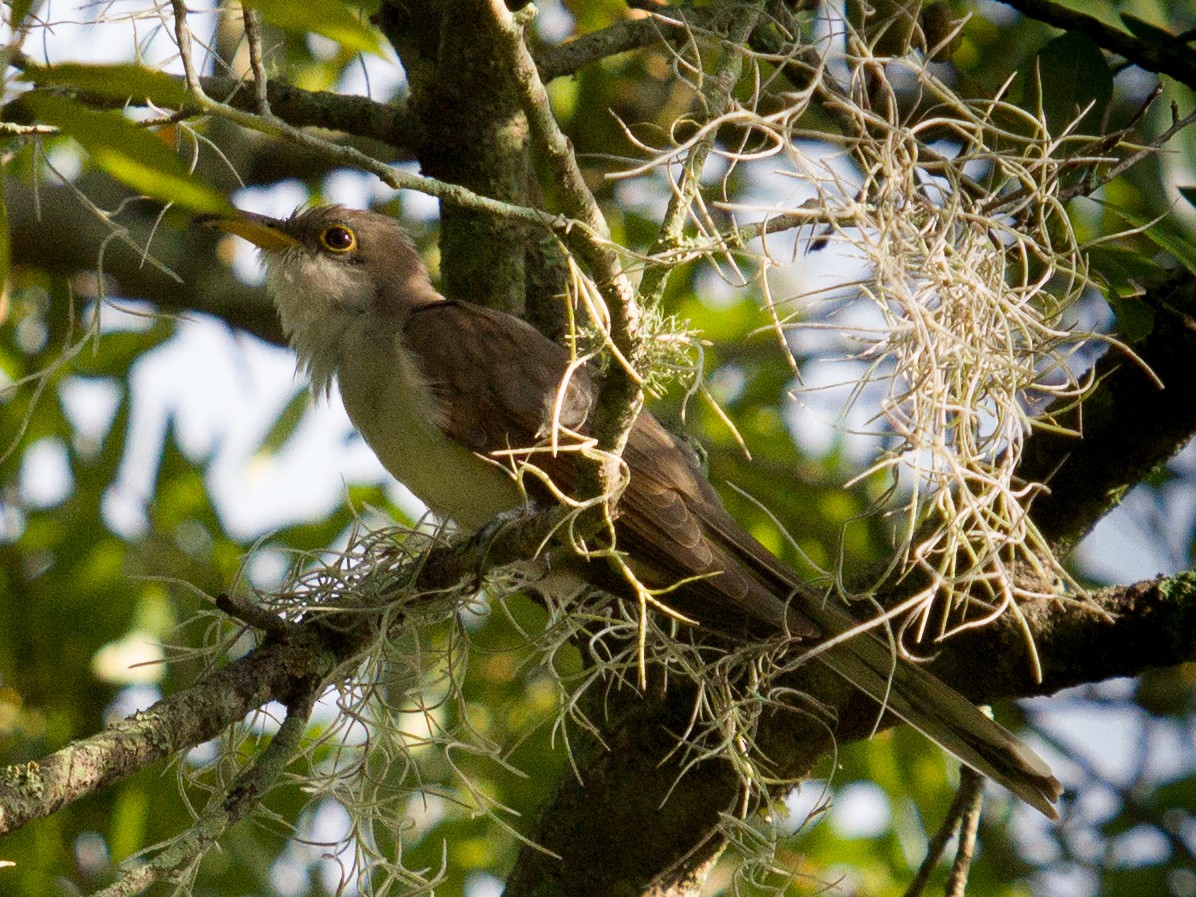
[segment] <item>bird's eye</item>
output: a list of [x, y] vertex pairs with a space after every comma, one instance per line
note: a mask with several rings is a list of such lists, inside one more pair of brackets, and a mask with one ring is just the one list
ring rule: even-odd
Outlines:
[[356, 249], [357, 241], [354, 231], [342, 225], [334, 225], [327, 228], [321, 233], [320, 238], [322, 245], [328, 250], [335, 253], [346, 253]]

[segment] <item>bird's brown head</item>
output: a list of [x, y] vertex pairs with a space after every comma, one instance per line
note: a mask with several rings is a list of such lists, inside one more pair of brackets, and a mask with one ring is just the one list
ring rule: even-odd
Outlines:
[[246, 239], [259, 248], [267, 268], [267, 289], [275, 303], [285, 332], [309, 369], [337, 366], [336, 357], [324, 357], [336, 352], [336, 335], [351, 327], [401, 325], [410, 309], [442, 300], [431, 285], [426, 270], [411, 241], [394, 220], [381, 214], [328, 205], [309, 208], [283, 220], [246, 212], [234, 218], [208, 218], [203, 223]]
[[284, 220], [246, 212], [236, 218], [210, 218], [204, 223], [248, 240], [259, 248], [268, 270], [268, 288], [285, 319], [306, 311], [321, 314], [370, 310], [399, 312], [413, 304], [422, 304], [436, 295], [411, 240], [394, 220], [384, 215], [327, 204], [301, 211]]

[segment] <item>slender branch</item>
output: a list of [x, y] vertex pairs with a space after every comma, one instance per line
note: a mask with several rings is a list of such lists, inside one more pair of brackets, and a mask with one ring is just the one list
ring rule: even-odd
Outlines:
[[[282, 81], [265, 81], [266, 101], [272, 115], [296, 127], [314, 126], [383, 142], [408, 157], [418, 138], [416, 127], [402, 100], [383, 103], [365, 97], [325, 91], [306, 90]], [[258, 82], [224, 76], [199, 76], [200, 92], [245, 112], [260, 112]], [[81, 92], [75, 98], [95, 108], [120, 108], [144, 103], [144, 97], [118, 97]], [[36, 86], [36, 75], [41, 66], [25, 54], [15, 53], [8, 63], [30, 76]], [[19, 97], [1, 110], [5, 118], [15, 118], [12, 110], [22, 102]], [[183, 86], [187, 85], [186, 76], [169, 76]], [[13, 128], [30, 127], [5, 121], [3, 126]], [[203, 110], [188, 108], [180, 111], [198, 114]]]
[[633, 357], [635, 337], [639, 316], [634, 290], [623, 271], [619, 258], [612, 246], [609, 228], [598, 204], [586, 182], [569, 140], [560, 129], [552, 112], [550, 102], [531, 55], [523, 39], [523, 29], [503, 3], [492, 0], [490, 7], [500, 27], [499, 31], [507, 44], [502, 48], [509, 56], [515, 68], [516, 80], [522, 88], [522, 103], [534, 134], [542, 146], [552, 171], [564, 185], [563, 203], [566, 214], [575, 219], [585, 233], [578, 235], [576, 226], [565, 231], [563, 238], [583, 259], [592, 272], [610, 305], [612, 339], [627, 358]]
[[[717, 128], [710, 126], [690, 149], [683, 165], [680, 179], [671, 196], [655, 243], [649, 252], [650, 257], [660, 256], [676, 248], [682, 239], [685, 224], [700, 190], [703, 169], [717, 138]], [[741, 47], [747, 40], [761, 14], [760, 8], [752, 8], [735, 20], [723, 50], [723, 56], [716, 71], [706, 79], [703, 93], [709, 123], [716, 120], [732, 105], [732, 92], [743, 72], [744, 54]], [[672, 267], [662, 264], [648, 267], [641, 282], [640, 294], [646, 305], [653, 306], [659, 304]]]
[[[383, 103], [364, 97], [325, 91], [312, 91], [296, 87], [284, 81], [272, 80], [265, 87], [270, 114], [296, 127], [312, 126], [379, 141], [395, 149], [404, 158], [410, 158], [418, 138], [416, 126], [402, 101]], [[257, 111], [259, 99], [244, 80], [222, 77], [203, 77], [200, 82], [207, 95], [221, 99], [231, 107], [247, 112]]]
[[271, 111], [268, 96], [268, 83], [262, 56], [262, 45], [260, 29], [260, 12], [250, 7], [242, 7], [243, 26], [248, 46], [250, 65], [254, 78], [253, 82], [257, 111], [264, 116], [271, 116]]
[[111, 885], [97, 892], [93, 897], [124, 897], [141, 893], [155, 882], [166, 879], [177, 881], [233, 826], [257, 807], [269, 789], [280, 776], [302, 741], [316, 696], [309, 691], [289, 706], [285, 719], [264, 750], [248, 767], [236, 776], [220, 799], [213, 799], [198, 820], [184, 833], [169, 843], [148, 861], [139, 855], [133, 863], [122, 864], [123, 876]]
[[52, 136], [59, 133], [59, 128], [43, 125], [33, 125], [2, 121], [0, 125], [0, 136], [18, 138]]
[[194, 99], [203, 112], [218, 116], [247, 129], [285, 140], [318, 154], [332, 163], [358, 169], [375, 176], [392, 188], [414, 190], [451, 203], [549, 228], [567, 234], [572, 230], [570, 222], [536, 209], [488, 198], [460, 186], [399, 170], [368, 155], [353, 147], [336, 144], [302, 130], [275, 116], [256, 115], [198, 94]]
[[[639, 355], [641, 314], [635, 291], [612, 244], [609, 229], [597, 202], [584, 179], [571, 144], [555, 120], [545, 88], [523, 38], [523, 29], [501, 0], [490, 0], [490, 9], [498, 26], [497, 31], [505, 45], [499, 49], [511, 60], [520, 89], [522, 106], [550, 171], [563, 184], [562, 205], [575, 224], [561, 229], [561, 238], [586, 265], [606, 303], [609, 320], [609, 336], [619, 354], [631, 364], [631, 371], [620, 365], [609, 365], [602, 378], [600, 403], [594, 416], [593, 431], [601, 449], [619, 453], [642, 404], [642, 391], [634, 367]], [[597, 494], [612, 494], [603, 471], [596, 471], [599, 482], [589, 486]]]
[[904, 897], [921, 897], [940, 863], [952, 838], [959, 829], [961, 824], [975, 800], [975, 794], [979, 791], [982, 795], [983, 777], [964, 765], [961, 769], [961, 781], [954, 798], [943, 820], [928, 843], [926, 855], [904, 893]]
[[188, 11], [185, 0], [171, 0], [171, 5], [174, 15], [176, 41], [178, 46], [185, 75], [185, 82], [189, 91], [198, 96], [203, 96], [203, 90], [194, 63], [192, 52], [191, 33], [186, 21]]
[[662, 17], [646, 17], [621, 21], [602, 29], [586, 34], [566, 43], [541, 49], [536, 56], [536, 64], [542, 80], [547, 82], [559, 77], [574, 74], [586, 66], [618, 54], [657, 44], [661, 39], [673, 34], [679, 37], [684, 34], [678, 23]]
[[961, 768], [961, 777], [959, 792], [966, 800], [959, 822], [959, 844], [945, 891], [945, 897], [964, 897], [971, 864], [974, 857], [984, 793], [984, 777], [967, 766]]

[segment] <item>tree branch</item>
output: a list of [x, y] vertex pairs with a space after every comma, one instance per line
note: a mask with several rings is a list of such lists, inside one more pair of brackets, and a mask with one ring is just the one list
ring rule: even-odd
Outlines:
[[1108, 25], [1093, 16], [1048, 0], [1000, 0], [1028, 17], [1067, 30], [1073, 30], [1083, 33], [1099, 46], [1120, 55], [1133, 64], [1148, 71], [1169, 76], [1190, 87], [1196, 88], [1196, 56], [1187, 45], [1143, 41], [1120, 29]]
[[[603, 325], [621, 363], [611, 363], [603, 370], [599, 382], [599, 400], [592, 419], [592, 432], [601, 450], [620, 454], [642, 405], [643, 396], [638, 366], [642, 336], [640, 332], [641, 313], [635, 291], [614, 248], [607, 222], [583, 175], [570, 142], [555, 120], [549, 99], [523, 35], [523, 28], [501, 0], [489, 0], [490, 12], [497, 26], [498, 53], [512, 65], [516, 83], [521, 90], [520, 101], [549, 174], [564, 185], [561, 194], [564, 211], [575, 222], [560, 233], [561, 239], [586, 266], [605, 302], [608, 321], [593, 323]], [[583, 487], [586, 497], [616, 495], [616, 488], [605, 465], [582, 467]]]
[[618, 54], [654, 45], [669, 34], [680, 36], [684, 33], [679, 24], [663, 17], [643, 17], [622, 21], [556, 46], [541, 48], [536, 54], [536, 65], [543, 81], [548, 82], [558, 77], [574, 74], [586, 66]]
[[267, 643], [224, 667], [207, 674], [195, 685], [88, 738], [73, 743], [38, 762], [0, 770], [0, 834], [11, 832], [34, 819], [42, 818], [95, 791], [100, 790], [163, 759], [207, 741], [271, 700], [289, 701], [303, 684], [325, 679], [343, 657], [345, 646], [337, 646], [323, 627], [317, 624], [293, 627], [286, 638]]
[[[590, 709], [602, 721], [604, 744], [590, 743], [575, 751], [580, 776], [563, 776], [541, 819], [533, 840], [561, 858], [525, 847], [508, 882], [506, 897], [546, 894], [597, 897], [613, 893], [685, 895], [728, 841], [721, 814], [742, 812], [739, 774], [723, 761], [706, 762], [687, 769], [674, 733], [686, 729], [691, 696], [671, 682], [667, 701], [658, 695], [631, 696], [622, 691], [603, 696], [607, 703]], [[1054, 691], [1059, 688], [1196, 659], [1196, 573], [1095, 593], [1092, 606], [1043, 599], [1024, 608], [1047, 671], [1044, 683], [1033, 683], [1026, 663], [1024, 634], [1010, 621], [957, 636], [945, 643], [931, 670], [978, 703]], [[797, 708], [775, 712], [762, 719], [754, 740], [780, 783], [807, 776], [834, 747], [870, 737], [876, 725], [877, 706], [813, 665], [804, 667], [785, 685], [818, 698], [838, 720], [833, 739], [825, 721]], [[777, 798], [791, 786], [780, 784]]]
[[1056, 431], [1040, 431], [1028, 440], [1018, 473], [1026, 482], [1044, 482], [1051, 491], [1034, 499], [1030, 512], [1043, 535], [1061, 555], [1077, 543], [1125, 494], [1157, 465], [1166, 462], [1196, 434], [1196, 392], [1187, 387], [1192, 375], [1191, 359], [1196, 357], [1196, 332], [1189, 324], [1196, 312], [1196, 277], [1185, 270], [1147, 293], [1141, 300], [1155, 312], [1154, 327], [1147, 337], [1133, 347], [1141, 364], [1114, 347], [1096, 365], [1097, 390], [1074, 412], [1062, 422], [1082, 434], [1082, 439]]
[[266, 747], [232, 782], [224, 793], [212, 799], [205, 810], [191, 827], [147, 860], [140, 854], [121, 865], [122, 878], [97, 893], [93, 897], [124, 897], [141, 893], [153, 883], [165, 879], [177, 883], [228, 830], [256, 808], [283, 771], [302, 742], [316, 695], [309, 692], [293, 701], [283, 722]]

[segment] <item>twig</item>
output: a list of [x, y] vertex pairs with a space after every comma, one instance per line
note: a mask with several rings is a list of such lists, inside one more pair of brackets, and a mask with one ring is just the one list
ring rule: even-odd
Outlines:
[[224, 613], [249, 625], [269, 635], [280, 636], [292, 625], [268, 610], [222, 593], [215, 598], [215, 606]]
[[[688, 152], [679, 181], [671, 196], [657, 239], [648, 254], [655, 259], [680, 245], [686, 220], [701, 187], [701, 173], [717, 138], [718, 128], [711, 125]], [[707, 81], [703, 93], [709, 122], [715, 122], [732, 104], [732, 91], [742, 75], [745, 54], [739, 47], [746, 43], [762, 11], [756, 7], [738, 18], [726, 40], [723, 57], [716, 71]], [[672, 266], [659, 264], [648, 267], [639, 286], [641, 299], [648, 307], [659, 304]]]
[[248, 46], [250, 65], [254, 78], [254, 88], [258, 112], [264, 116], [270, 116], [271, 112], [269, 103], [267, 78], [263, 62], [259, 11], [248, 6], [242, 6], [242, 13], [244, 30]]
[[927, 854], [912, 880], [904, 893], [904, 897], [920, 897], [943, 856], [950, 841], [965, 818], [976, 799], [974, 792], [978, 789], [982, 796], [984, 778], [966, 766], [961, 766], [961, 776], [960, 785], [943, 821], [927, 845]]
[[1083, 184], [1061, 191], [1059, 200], [1066, 202], [1077, 196], [1088, 196], [1118, 177], [1130, 168], [1147, 158], [1156, 155], [1165, 144], [1178, 133], [1196, 122], [1196, 110], [1181, 119], [1174, 111], [1172, 125], [1154, 138], [1145, 146], [1113, 165], [1098, 178], [1086, 179]]
[[970, 866], [974, 856], [981, 809], [983, 803], [984, 777], [969, 767], [963, 766], [961, 772], [959, 795], [964, 796], [966, 800], [959, 826], [959, 842], [955, 858], [945, 890], [945, 897], [964, 897]]
[[185, 81], [190, 92], [198, 97], [204, 97], [203, 90], [192, 56], [192, 48], [191, 35], [186, 19], [188, 11], [184, 0], [171, 0], [175, 23], [175, 33], [185, 77]]
[[625, 20], [557, 46], [544, 49], [537, 53], [536, 62], [542, 80], [546, 82], [565, 75], [574, 74], [583, 67], [611, 56], [652, 45], [659, 40], [664, 30], [676, 24], [666, 19], [641, 18], [636, 20]]
[[44, 125], [27, 125], [10, 122], [0, 122], [0, 136], [7, 137], [27, 137], [52, 136], [60, 132], [58, 128]]

